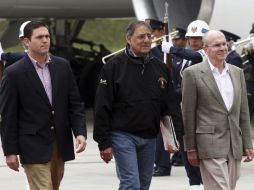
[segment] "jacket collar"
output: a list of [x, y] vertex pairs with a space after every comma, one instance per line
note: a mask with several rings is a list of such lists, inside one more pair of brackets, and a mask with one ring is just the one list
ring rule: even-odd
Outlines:
[[[216, 98], [220, 104], [224, 107], [226, 111], [228, 111], [221, 95], [219, 89], [215, 80], [213, 76], [212, 70], [210, 64], [209, 66], [208, 60], [205, 61], [199, 64], [201, 73], [203, 73], [201, 76], [201, 80], [203, 80], [205, 84], [206, 84], [208, 88]], [[231, 78], [234, 90], [234, 98], [232, 106], [230, 110], [231, 111], [235, 105], [234, 103], [237, 98], [235, 97], [238, 96], [235, 89], [240, 88], [236, 86], [238, 82], [236, 79], [237, 77], [233, 75], [236, 75], [235, 71], [231, 67], [231, 65], [225, 62], [225, 63], [227, 66], [227, 71], [229, 74]]]
[[136, 56], [132, 50], [131, 49], [129, 45], [127, 44], [125, 51], [125, 53], [129, 59], [131, 59], [133, 63], [138, 64], [148, 64], [154, 57], [150, 52], [145, 56], [144, 57], [140, 57]]
[[55, 65], [54, 61], [53, 57], [50, 56], [50, 60], [49, 69], [51, 78], [52, 90], [52, 105], [50, 104], [49, 100], [45, 91], [42, 83], [39, 77], [31, 60], [28, 55], [26, 55], [23, 60], [24, 61], [25, 69], [26, 74], [34, 88], [37, 92], [45, 101], [50, 107], [53, 106], [54, 106], [55, 101], [57, 92], [57, 86], [58, 80], [56, 64]]

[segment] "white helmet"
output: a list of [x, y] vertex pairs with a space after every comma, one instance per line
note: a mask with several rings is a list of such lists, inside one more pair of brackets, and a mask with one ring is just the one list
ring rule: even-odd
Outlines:
[[19, 33], [19, 38], [25, 37], [24, 36], [24, 29], [27, 24], [31, 22], [32, 21], [27, 21], [21, 24], [23, 25], [20, 26]]
[[209, 27], [207, 23], [201, 20], [196, 20], [194, 21], [193, 21], [189, 24], [187, 28], [187, 32], [185, 36], [188, 37], [202, 37], [205, 33], [209, 31]]

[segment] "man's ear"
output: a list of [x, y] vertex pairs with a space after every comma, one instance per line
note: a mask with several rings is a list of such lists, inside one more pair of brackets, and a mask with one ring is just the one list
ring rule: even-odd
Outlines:
[[203, 49], [205, 52], [206, 53], [207, 53], [207, 49], [208, 49], [207, 45], [203, 45]]
[[127, 42], [130, 46], [131, 42], [131, 36], [127, 36], [129, 37], [126, 37]]
[[30, 41], [29, 38], [24, 37], [22, 40], [22, 44], [23, 43], [25, 47], [28, 47]]

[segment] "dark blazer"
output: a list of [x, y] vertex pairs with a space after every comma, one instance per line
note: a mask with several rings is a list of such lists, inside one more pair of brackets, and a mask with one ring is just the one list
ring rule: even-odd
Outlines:
[[50, 103], [45, 91], [42, 83], [32, 63], [27, 54], [25, 57], [5, 69], [0, 91], [0, 112], [1, 116], [0, 121], [0, 127], [1, 137], [4, 155], [8, 155], [13, 154], [20, 155], [20, 159], [22, 164], [44, 163], [48, 162], [51, 158], [54, 142], [56, 141], [63, 160], [66, 161], [74, 159], [74, 153], [72, 131], [75, 136], [80, 135], [86, 136], [86, 130], [84, 109], [69, 63], [65, 60], [55, 56], [51, 56], [51, 61], [49, 65], [52, 87], [52, 106]]

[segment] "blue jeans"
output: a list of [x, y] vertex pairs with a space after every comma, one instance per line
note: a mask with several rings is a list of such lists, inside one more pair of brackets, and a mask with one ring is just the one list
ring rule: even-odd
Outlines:
[[112, 133], [112, 144], [113, 152], [116, 164], [116, 169], [117, 175], [120, 181], [119, 190], [148, 190], [151, 182], [152, 177], [156, 146], [156, 138], [150, 139], [146, 139], [124, 132], [117, 131]]

